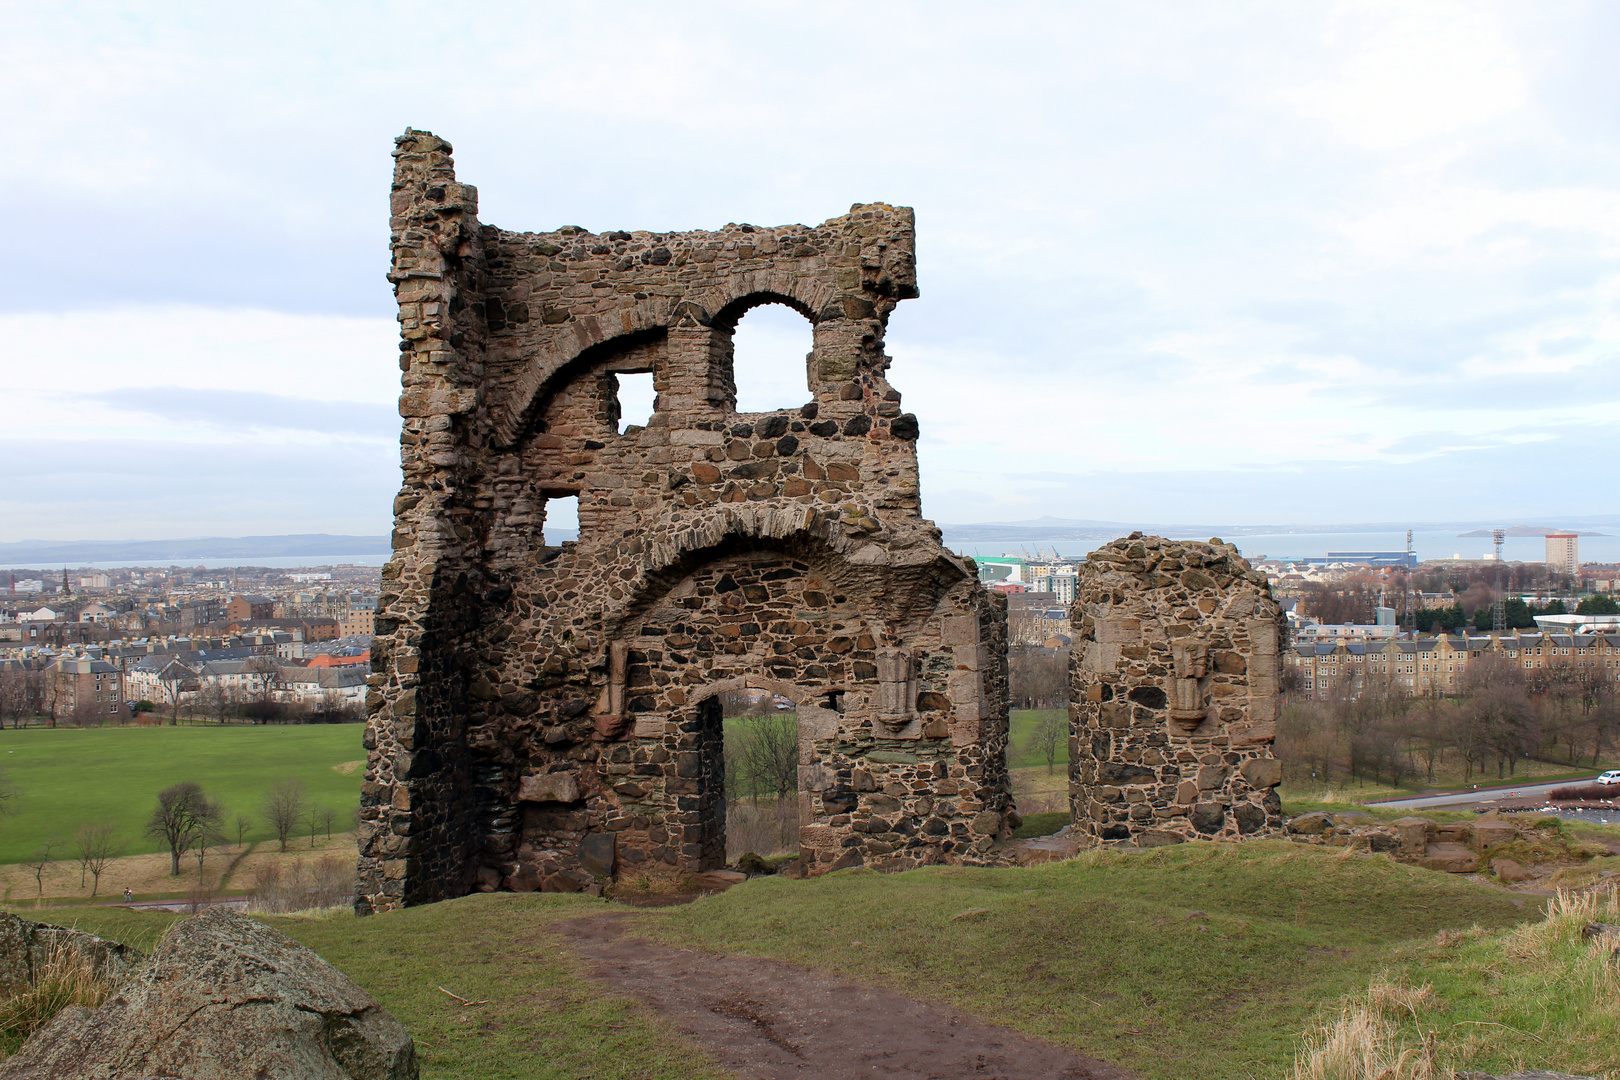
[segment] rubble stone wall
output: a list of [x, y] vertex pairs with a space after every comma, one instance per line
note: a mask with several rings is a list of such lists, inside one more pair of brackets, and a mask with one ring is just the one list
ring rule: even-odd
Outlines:
[[1231, 544], [1170, 541], [1134, 533], [1093, 552], [1081, 567], [1072, 617], [1076, 635], [1071, 653], [1070, 802], [1076, 830], [1098, 842], [1150, 846], [1203, 838], [1224, 840], [1280, 833], [1280, 763], [1270, 754], [1276, 726], [1282, 617], [1263, 574], [1253, 571]]
[[[1004, 598], [980, 588], [973, 565], [943, 549], [938, 530], [920, 516], [915, 445], [919, 427], [885, 377], [884, 329], [896, 302], [916, 295], [912, 211], [874, 203], [813, 227], [732, 225], [713, 232], [508, 232], [477, 222], [475, 189], [455, 181], [448, 143], [411, 130], [397, 140], [392, 222], [395, 286], [400, 306], [404, 485], [396, 502], [395, 555], [385, 569], [373, 654], [357, 907], [373, 911], [485, 889], [596, 890], [612, 878], [692, 875], [724, 863], [723, 764], [718, 695], [742, 687], [772, 690], [799, 705], [801, 848], [806, 870], [989, 860], [1013, 813], [1004, 760], [1007, 720]], [[812, 334], [803, 405], [758, 415], [737, 413], [731, 342], [738, 318], [760, 303], [783, 303], [805, 317]], [[619, 375], [651, 371], [658, 401], [646, 426], [621, 424]], [[579, 540], [553, 544], [544, 533], [549, 501], [578, 497]]]

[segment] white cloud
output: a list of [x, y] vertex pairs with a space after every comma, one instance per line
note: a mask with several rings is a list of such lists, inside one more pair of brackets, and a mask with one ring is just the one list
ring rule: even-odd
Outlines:
[[[370, 480], [323, 505], [320, 485], [286, 489], [299, 515], [386, 519], [396, 466], [390, 415], [398, 388], [395, 333], [385, 281], [388, 149], [404, 125], [433, 128], [456, 144], [460, 177], [480, 187], [483, 220], [511, 228], [680, 228], [822, 220], [871, 198], [916, 205], [921, 298], [900, 305], [890, 329], [891, 378], [922, 422], [926, 505], [946, 521], [1040, 516], [1169, 518], [1200, 498], [1261, 498], [1271, 476], [1274, 520], [1328, 511], [1279, 478], [1332, 468], [1336, 518], [1384, 517], [1390, 470], [1426, 461], [1462, 490], [1495, 490], [1507, 446], [1603, 445], [1618, 427], [1620, 132], [1573, 111], [1609, 96], [1612, 27], [1590, 7], [1431, 2], [1184, 4], [1175, 9], [1096, 3], [710, 3], [688, 10], [630, 0], [613, 8], [496, 3], [459, 18], [424, 3], [175, 9], [113, 4], [19, 10], [0, 39], [0, 94], [18, 102], [0, 175], [19, 206], [0, 265], [0, 323], [13, 467], [49, 471], [63, 432], [100, 442], [102, 459], [142, 444], [231, 457], [245, 446], [286, 462], [347, 461]], [[737, 341], [745, 409], [800, 404], [808, 331], [796, 315], [764, 308], [745, 319]], [[119, 485], [81, 479], [87, 499], [52, 503], [63, 536], [93, 532]], [[1558, 492], [1578, 511], [1611, 512], [1613, 496], [1570, 471], [1548, 470], [1524, 503]], [[245, 504], [210, 471], [193, 482], [224, 533]], [[432, 24], [431, 62], [400, 44], [401, 26]]]
[[1386, 151], [1409, 146], [1420, 141], [1501, 120], [1524, 107], [1528, 93], [1521, 58], [1495, 14], [1462, 4], [1433, 0], [1374, 0], [1339, 5], [1327, 31], [1351, 39], [1364, 35], [1357, 49], [1343, 60], [1335, 74], [1283, 94], [1305, 116], [1330, 122], [1345, 139], [1369, 150]]

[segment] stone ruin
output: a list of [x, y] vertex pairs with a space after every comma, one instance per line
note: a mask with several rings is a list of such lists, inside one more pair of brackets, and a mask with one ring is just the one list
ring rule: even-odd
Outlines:
[[1075, 830], [1099, 843], [1154, 846], [1201, 838], [1228, 839], [1281, 835], [1280, 763], [1270, 754], [1276, 728], [1283, 619], [1263, 574], [1252, 570], [1231, 544], [1170, 541], [1134, 533], [1092, 553], [1080, 570], [1072, 614], [1075, 636], [1071, 651], [1070, 803]]
[[[447, 142], [411, 129], [396, 142], [391, 222], [394, 284], [399, 305], [403, 486], [395, 504], [394, 556], [384, 569], [372, 656], [356, 909], [380, 910], [488, 889], [595, 891], [614, 878], [681, 878], [725, 864], [722, 692], [765, 689], [797, 704], [802, 869], [992, 861], [1015, 820], [1005, 767], [1007, 708], [1004, 598], [979, 586], [974, 565], [941, 547], [939, 530], [920, 516], [914, 418], [885, 378], [884, 332], [895, 303], [917, 295], [912, 211], [869, 203], [819, 225], [669, 233], [511, 232], [478, 222], [475, 189], [456, 180]], [[759, 414], [737, 413], [732, 332], [745, 311], [770, 302], [803, 314], [814, 334], [803, 406]], [[657, 410], [645, 426], [620, 426], [619, 376], [651, 372]], [[578, 497], [579, 540], [555, 544], [545, 534], [548, 503]]]

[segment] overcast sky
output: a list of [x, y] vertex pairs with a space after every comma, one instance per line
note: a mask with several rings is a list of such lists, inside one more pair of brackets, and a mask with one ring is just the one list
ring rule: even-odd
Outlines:
[[[482, 220], [508, 228], [671, 229], [823, 221], [862, 201], [915, 206], [921, 298], [900, 304], [890, 324], [891, 379], [921, 420], [925, 513], [942, 523], [1056, 517], [1245, 523], [1539, 518], [1620, 511], [1620, 91], [1620, 4], [1606, 3], [1001, 2], [622, 3], [9, 5], [0, 44], [0, 97], [10, 103], [0, 173], [8, 204], [0, 302], [4, 389], [0, 420], [0, 540], [386, 531], [398, 479], [396, 330], [386, 272], [391, 139], [409, 125], [452, 140], [460, 179], [479, 186]], [[780, 307], [750, 314], [739, 333], [748, 395], [766, 407], [801, 403], [809, 325]]]

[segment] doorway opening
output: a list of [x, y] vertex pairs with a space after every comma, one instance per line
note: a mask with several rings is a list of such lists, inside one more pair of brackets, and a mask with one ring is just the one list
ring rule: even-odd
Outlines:
[[723, 822], [725, 862], [731, 866], [750, 853], [768, 861], [785, 861], [798, 855], [801, 812], [798, 772], [800, 753], [795, 703], [765, 690], [739, 689], [718, 695], [722, 734], [721, 813], [716, 815]]

